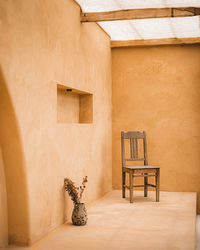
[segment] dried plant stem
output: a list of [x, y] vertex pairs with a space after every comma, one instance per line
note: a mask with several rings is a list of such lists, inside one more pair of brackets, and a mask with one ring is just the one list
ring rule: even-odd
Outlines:
[[87, 177], [86, 175], [83, 179], [82, 184], [82, 186], [80, 186], [80, 194], [79, 198], [81, 201], [82, 197], [84, 190], [86, 187], [85, 183], [88, 182]]
[[72, 200], [74, 204], [77, 204], [81, 202], [82, 197], [84, 190], [86, 187], [86, 182], [88, 182], [87, 177], [86, 175], [83, 179], [82, 184], [80, 187], [76, 187], [74, 183], [75, 182], [72, 182], [69, 178], [65, 178], [64, 181], [65, 190], [69, 192], [68, 193]]

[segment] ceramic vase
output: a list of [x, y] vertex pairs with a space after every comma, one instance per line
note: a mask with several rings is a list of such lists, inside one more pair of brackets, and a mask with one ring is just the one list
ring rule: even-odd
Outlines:
[[87, 212], [85, 206], [85, 204], [83, 203], [78, 203], [74, 205], [74, 207], [72, 215], [72, 222], [73, 224], [78, 226], [82, 226], [86, 225], [88, 217], [87, 219]]

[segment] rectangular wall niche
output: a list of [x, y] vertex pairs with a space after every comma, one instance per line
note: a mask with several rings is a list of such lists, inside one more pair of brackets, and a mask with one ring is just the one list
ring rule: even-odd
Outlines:
[[93, 121], [93, 95], [90, 93], [79, 90], [59, 84], [57, 84], [57, 122], [62, 123], [92, 123]]

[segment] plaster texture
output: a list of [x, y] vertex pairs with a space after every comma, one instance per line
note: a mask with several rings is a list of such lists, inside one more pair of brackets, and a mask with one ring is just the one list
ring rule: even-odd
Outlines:
[[3, 161], [2, 152], [0, 146], [0, 248], [6, 245], [7, 245], [8, 239], [8, 232], [7, 215], [7, 195], [5, 179], [5, 175]]
[[197, 215], [196, 222], [196, 250], [200, 250], [200, 215]]
[[[22, 0], [0, 0], [0, 30], [1, 34], [0, 45], [0, 149], [0, 244], [5, 245], [8, 237], [10, 243], [29, 245], [38, 240], [70, 218], [72, 209], [72, 203], [63, 188], [64, 177], [69, 177], [79, 185], [86, 174], [89, 180], [84, 197], [86, 204], [93, 202], [111, 189], [113, 176], [113, 188], [121, 188], [121, 175], [120, 130], [147, 130], [148, 141], [149, 163], [161, 166], [161, 189], [172, 191], [200, 191], [199, 177], [200, 137], [200, 121], [199, 110], [200, 90], [199, 86], [200, 72], [199, 65], [200, 61], [199, 46], [180, 46], [128, 49], [113, 49], [112, 56], [113, 69], [111, 73], [111, 54], [109, 38], [98, 25], [90, 23], [80, 24], [80, 7], [72, 0], [36, 0], [32, 1]], [[88, 100], [66, 100], [64, 95], [57, 101], [57, 83], [92, 94]], [[108, 239], [113, 234], [106, 230], [104, 237]], [[81, 108], [83, 109], [83, 117], [77, 118]], [[69, 111], [70, 119], [64, 112], [65, 108]], [[87, 106], [92, 103], [93, 107], [88, 110]], [[113, 73], [113, 88], [110, 82]], [[92, 122], [82, 125], [77, 122]], [[58, 106], [61, 113], [57, 114]], [[111, 113], [113, 106], [113, 117]]]
[[[112, 161], [111, 152], [112, 148], [111, 133], [112, 125], [111, 108], [112, 104], [111, 97], [111, 54], [109, 37], [95, 24], [80, 24], [80, 7], [72, 0], [36, 0], [32, 1], [22, 0], [12, 0], [8, 1], [0, 0], [0, 31], [1, 35], [0, 58], [1, 63], [0, 80], [0, 140], [5, 173], [5, 178], [0, 175], [0, 181], [6, 182], [8, 211], [8, 235], [10, 243], [25, 244], [31, 244], [66, 221], [71, 213], [72, 205], [63, 188], [64, 177], [69, 177], [79, 185], [86, 174], [89, 180], [83, 200], [88, 204], [97, 199], [110, 190], [112, 185]], [[91, 124], [57, 123], [57, 84], [61, 84], [93, 94], [93, 120]], [[7, 227], [6, 221], [0, 223]], [[0, 207], [5, 206], [1, 202]]]
[[133, 250], [131, 249], [144, 250], [148, 249], [157, 250], [195, 250], [196, 216], [196, 193], [189, 193], [161, 192], [161, 198], [160, 202], [155, 202], [155, 192], [150, 192], [148, 198], [143, 198], [143, 192], [139, 191], [134, 191], [134, 203], [130, 204], [128, 199], [121, 199], [121, 191], [112, 191], [88, 209], [88, 222], [86, 226], [82, 227], [73, 226], [71, 223], [65, 224], [49, 235], [29, 248], [22, 248], [10, 247], [14, 250], [23, 250], [27, 249], [36, 250], [53, 250], [57, 249], [62, 250], [102, 250], [106, 249], [113, 250]]
[[190, 46], [168, 46], [136, 48], [112, 49], [113, 103], [113, 179], [113, 187], [116, 189], [121, 188], [121, 151], [120, 132], [132, 130], [147, 131], [147, 144], [149, 164], [161, 167], [161, 190], [166, 191], [190, 191], [198, 192], [198, 212], [200, 212], [200, 169], [199, 165], [200, 159], [200, 117], [199, 113], [200, 101], [200, 46], [188, 45]]

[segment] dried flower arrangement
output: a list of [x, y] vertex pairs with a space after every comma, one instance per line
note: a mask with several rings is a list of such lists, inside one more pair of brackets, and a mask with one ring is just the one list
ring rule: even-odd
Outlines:
[[82, 203], [81, 202], [82, 197], [85, 187], [86, 189], [86, 182], [88, 182], [87, 176], [86, 176], [83, 178], [82, 185], [78, 187], [75, 186], [74, 182], [69, 179], [70, 178], [65, 178], [64, 181], [65, 190], [69, 192], [68, 193], [70, 196], [74, 204]]

